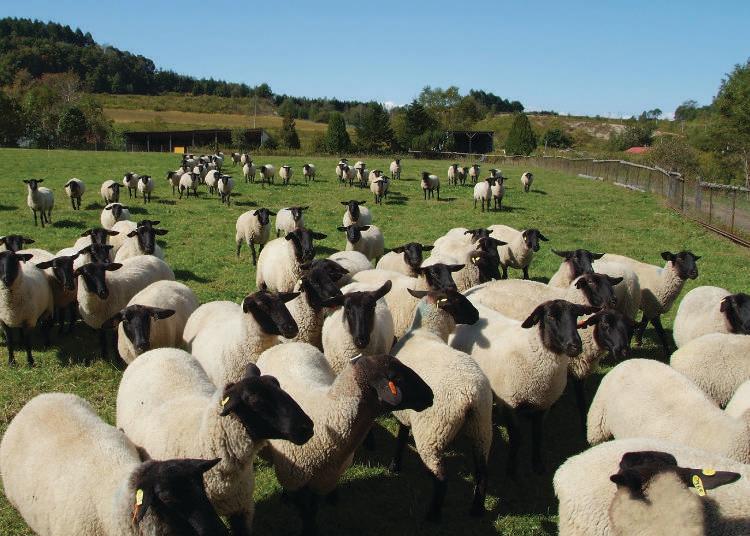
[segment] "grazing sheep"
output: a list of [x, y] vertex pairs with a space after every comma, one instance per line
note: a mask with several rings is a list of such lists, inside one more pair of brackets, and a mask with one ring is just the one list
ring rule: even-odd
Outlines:
[[458, 185], [458, 177], [459, 179], [458, 167], [459, 167], [457, 163], [453, 163], [455, 164], [450, 165], [448, 169], [447, 174], [448, 185]]
[[73, 394], [48, 393], [37, 396], [25, 405], [11, 422], [0, 444], [0, 465], [5, 495], [35, 533], [44, 536], [69, 535], [86, 536], [153, 536], [171, 534], [229, 535], [209, 501], [203, 483], [203, 475], [221, 460], [175, 459], [154, 462], [121, 431], [105, 423], [87, 402]]
[[347, 241], [346, 248], [347, 251], [358, 251], [364, 254], [368, 259], [377, 261], [384, 253], [384, 238], [382, 233], [378, 227], [373, 225], [357, 226], [353, 224], [347, 227], [341, 226], [337, 227], [338, 231], [345, 232]]
[[73, 210], [80, 210], [81, 202], [82, 197], [85, 191], [85, 184], [80, 179], [72, 178], [64, 184], [64, 190], [66, 194], [70, 199]]
[[5, 251], [0, 253], [0, 324], [3, 328], [8, 351], [8, 365], [15, 365], [14, 349], [12, 329], [17, 327], [26, 352], [28, 365], [34, 366], [34, 360], [32, 356], [29, 330], [35, 327], [40, 320], [46, 324], [42, 328], [46, 345], [49, 344], [47, 321], [51, 319], [54, 309], [53, 295], [44, 272], [32, 263], [27, 262], [34, 256], [28, 253]]
[[476, 209], [477, 204], [477, 200], [481, 200], [481, 211], [484, 212], [486, 206], [488, 213], [489, 211], [491, 198], [492, 194], [491, 190], [493, 183], [493, 179], [489, 176], [486, 180], [479, 182], [474, 185], [473, 195], [474, 203], [474, 209]]
[[11, 251], [16, 252], [22, 249], [24, 244], [32, 244], [36, 242], [33, 239], [16, 234], [12, 234], [10, 235], [0, 236], [0, 251]]
[[402, 168], [400, 163], [400, 159], [396, 159], [391, 162], [389, 168], [391, 175], [391, 179], [401, 179], [401, 172]]
[[258, 366], [262, 373], [271, 374], [313, 420], [315, 433], [308, 442], [300, 446], [281, 440], [271, 440], [268, 448], [270, 460], [274, 467], [276, 476], [283, 489], [291, 494], [302, 518], [302, 534], [316, 534], [317, 497], [333, 492], [339, 479], [352, 463], [354, 453], [366, 436], [376, 417], [391, 411], [410, 409], [421, 412], [432, 404], [433, 395], [429, 387], [416, 373], [392, 356], [386, 355], [353, 357], [337, 377], [332, 371], [323, 354], [312, 346], [302, 343], [291, 343], [270, 348], [259, 359]]
[[126, 234], [127, 238], [118, 249], [115, 255], [115, 262], [122, 262], [126, 259], [142, 255], [152, 255], [160, 259], [164, 259], [164, 253], [162, 249], [156, 242], [156, 235], [162, 236], [168, 233], [168, 230], [155, 228], [161, 221], [141, 220], [134, 229]]
[[675, 344], [679, 348], [694, 339], [710, 333], [729, 333], [750, 335], [750, 296], [746, 294], [731, 294], [723, 288], [708, 286], [702, 286], [693, 289], [685, 295], [680, 303], [674, 320], [673, 333]]
[[43, 179], [30, 179], [22, 181], [27, 185], [28, 190], [27, 201], [27, 205], [31, 210], [33, 214], [35, 227], [37, 224], [37, 212], [40, 212], [40, 217], [41, 227], [44, 228], [45, 223], [51, 224], [51, 215], [54, 204], [54, 193], [48, 188], [39, 186]]
[[331, 254], [328, 258], [347, 270], [348, 274], [343, 276], [337, 283], [340, 288], [352, 282], [352, 276], [359, 272], [372, 269], [372, 263], [365, 255], [360, 252], [351, 250], [353, 251], [341, 251]]
[[473, 184], [477, 183], [480, 176], [480, 166], [476, 163], [474, 164], [468, 168], [468, 175], [471, 179]]
[[292, 206], [280, 209], [277, 214], [275, 223], [276, 233], [277, 239], [283, 231], [284, 234], [290, 233], [298, 229], [305, 229], [303, 212], [309, 209], [309, 206]]
[[528, 269], [535, 253], [539, 251], [540, 246], [539, 241], [549, 241], [538, 229], [531, 228], [519, 231], [511, 227], [503, 225], [492, 225], [488, 228], [492, 233], [493, 237], [498, 239], [508, 244], [498, 248], [502, 270], [502, 276], [505, 280], [508, 276], [507, 271], [508, 267], [523, 270], [523, 279], [529, 279]]
[[604, 254], [593, 253], [585, 249], [580, 249], [565, 251], [558, 251], [552, 248], [552, 252], [564, 259], [556, 273], [550, 279], [548, 283], [549, 287], [566, 288], [577, 278], [587, 273], [594, 273], [594, 269], [592, 265], [593, 261], [601, 258]]
[[298, 328], [285, 304], [297, 297], [299, 293], [273, 293], [261, 290], [245, 297], [241, 306], [229, 301], [211, 302], [200, 306], [188, 320], [183, 335], [185, 343], [206, 372], [211, 381], [218, 387], [230, 382], [238, 381], [243, 377], [248, 364], [256, 362], [263, 351], [279, 343], [279, 336], [290, 338], [297, 336]]
[[474, 473], [475, 485], [470, 514], [478, 517], [485, 513], [484, 505], [488, 476], [488, 462], [492, 440], [492, 390], [487, 378], [474, 360], [469, 356], [448, 346], [447, 341], [457, 324], [474, 324], [478, 319], [478, 312], [468, 300], [456, 291], [450, 289], [439, 291], [408, 291], [420, 300], [410, 329], [393, 349], [393, 354], [404, 364], [416, 372], [430, 387], [434, 395], [432, 407], [420, 412], [406, 410], [393, 413], [400, 423], [395, 456], [390, 469], [400, 473], [403, 454], [411, 429], [419, 456], [431, 474], [433, 482], [433, 495], [427, 513], [427, 519], [439, 521], [447, 486], [447, 474], [445, 458], [450, 445], [460, 433], [470, 440], [475, 469]]
[[[129, 198], [132, 198], [135, 192], [135, 196], [137, 199], [137, 184], [139, 179], [139, 175], [134, 172], [128, 172], [124, 174], [122, 182], [123, 186], [128, 189]], [[167, 177], [169, 180], [169, 175]]]
[[130, 220], [130, 211], [120, 203], [110, 203], [105, 206], [101, 213], [100, 220], [103, 229], [110, 230], [119, 221], [126, 220]]
[[421, 186], [422, 187], [425, 201], [428, 197], [433, 198], [436, 190], [437, 193], [437, 198], [439, 201], [440, 182], [438, 177], [427, 172], [423, 171], [422, 173]]
[[113, 203], [119, 202], [120, 189], [120, 185], [113, 180], [107, 180], [102, 183], [100, 189], [100, 193], [105, 205]]
[[231, 203], [231, 193], [234, 187], [234, 181], [231, 176], [227, 175], [219, 175], [217, 181], [217, 190], [220, 196], [221, 203], [224, 204], [224, 203], [229, 207]]
[[370, 189], [374, 196], [374, 200], [376, 204], [382, 204], [383, 197], [386, 195], [387, 189], [387, 180], [383, 179], [379, 179], [370, 183]]
[[282, 185], [288, 185], [293, 175], [293, 169], [288, 165], [282, 165], [279, 170], [279, 175], [282, 180]]
[[239, 216], [236, 223], [236, 237], [235, 237], [237, 248], [236, 253], [239, 258], [242, 243], [243, 239], [251, 250], [253, 265], [257, 265], [257, 259], [255, 245], [259, 244], [259, 251], [262, 251], [264, 245], [268, 242], [270, 234], [270, 216], [274, 216], [277, 214], [265, 208], [259, 208], [259, 209], [248, 211]]
[[248, 159], [248, 161], [243, 164], [242, 170], [245, 183], [254, 183], [256, 175], [256, 168], [252, 161]]
[[188, 172], [181, 175], [178, 183], [179, 197], [181, 200], [184, 194], [188, 198], [190, 195], [190, 190], [194, 191], [192, 196], [197, 197], [197, 187], [200, 177], [199, 173], [192, 172]]
[[382, 256], [375, 267], [380, 270], [388, 270], [401, 273], [409, 277], [418, 277], [423, 260], [423, 252], [432, 250], [434, 246], [421, 244], [417, 242], [411, 242], [394, 248], [388, 253]]
[[369, 225], [372, 223], [372, 217], [368, 208], [363, 206], [367, 201], [363, 201], [350, 200], [348, 201], [340, 201], [341, 204], [347, 207], [347, 209], [343, 217], [343, 221], [342, 225], [345, 227], [352, 225], [360, 226]]
[[302, 271], [301, 265], [313, 259], [315, 255], [313, 240], [321, 240], [326, 238], [325, 234], [315, 232], [309, 229], [298, 229], [282, 237], [268, 242], [259, 255], [256, 273], [256, 288], [261, 289], [267, 289], [279, 292], [291, 292], [299, 278]]
[[493, 202], [493, 207], [495, 211], [502, 210], [502, 200], [505, 194], [504, 178], [501, 173], [494, 176], [494, 181], [491, 187], [491, 191]]
[[262, 166], [257, 169], [260, 171], [262, 187], [267, 181], [269, 185], [273, 183], [275, 176], [275, 169], [273, 165], [267, 164]]
[[524, 192], [529, 193], [534, 177], [534, 175], [530, 172], [524, 172], [521, 178], [521, 182]]
[[734, 408], [731, 399], [726, 411], [722, 411], [707, 395], [688, 379], [669, 366], [656, 361], [643, 359], [631, 359], [618, 365], [605, 375], [592, 401], [587, 420], [587, 438], [590, 444], [594, 445], [613, 438], [647, 437], [669, 441], [704, 450], [732, 458], [743, 463], [750, 463], [750, 400], [738, 401]]
[[138, 180], [137, 189], [143, 198], [144, 203], [151, 202], [151, 194], [154, 188], [154, 182], [151, 176], [147, 175], [141, 175]]
[[316, 177], [316, 169], [315, 165], [310, 163], [303, 164], [303, 175], [307, 183], [309, 181], [314, 181]]
[[159, 459], [179, 457], [220, 458], [220, 463], [204, 474], [206, 493], [217, 513], [227, 517], [233, 534], [251, 534], [254, 509], [253, 495], [254, 483], [253, 461], [258, 451], [267, 445], [268, 438], [288, 440], [303, 445], [313, 434], [313, 423], [295, 401], [280, 388], [274, 377], [261, 375], [256, 366], [250, 365], [241, 380], [217, 387], [212, 383], [195, 358], [180, 349], [164, 348], [145, 353], [125, 370], [118, 390], [117, 401], [117, 425], [152, 456]]

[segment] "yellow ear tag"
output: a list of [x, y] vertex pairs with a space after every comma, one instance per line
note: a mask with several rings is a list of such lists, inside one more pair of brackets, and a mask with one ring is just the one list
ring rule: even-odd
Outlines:
[[227, 397], [222, 400], [221, 401], [221, 406], [223, 407], [228, 403], [229, 399], [229, 397]]
[[701, 478], [697, 475], [692, 476], [692, 482], [693, 486], [697, 491], [700, 497], [701, 496], [705, 496], [706, 494]]
[[136, 492], [136, 506], [140, 506], [144, 503], [143, 502], [144, 493], [142, 489], [137, 489]]
[[442, 298], [437, 300], [437, 304], [439, 305], [447, 302], [447, 298]]
[[478, 258], [476, 257], [472, 257], [471, 259], [471, 263], [473, 264], [477, 264], [478, 260]]
[[716, 474], [716, 471], [713, 469], [702, 469], [702, 474], [706, 476], [712, 476]]

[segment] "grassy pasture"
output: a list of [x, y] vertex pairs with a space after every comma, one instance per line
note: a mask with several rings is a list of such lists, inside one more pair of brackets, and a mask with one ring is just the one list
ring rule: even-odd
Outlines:
[[[546, 280], [557, 268], [560, 260], [550, 250], [581, 248], [626, 254], [661, 266], [660, 251], [689, 249], [700, 255], [698, 280], [689, 282], [686, 291], [697, 285], [719, 285], [733, 292], [746, 291], [749, 252], [683, 219], [649, 195], [537, 168], [533, 191], [524, 195], [520, 187], [521, 168], [503, 168], [508, 179], [504, 211], [485, 214], [472, 209], [471, 188], [442, 186], [439, 201], [423, 201], [417, 175], [424, 169], [445, 178], [448, 162], [404, 160], [403, 180], [394, 182], [385, 204], [373, 208], [370, 191], [338, 186], [334, 173], [335, 158], [259, 157], [257, 163], [291, 164], [295, 171], [292, 185], [265, 187], [243, 184], [239, 168], [225, 167], [239, 181], [229, 209], [203, 191], [198, 199], [177, 200], [164, 179], [165, 171], [178, 166], [178, 156], [166, 154], [17, 150], [0, 150], [0, 157], [9, 164], [0, 171], [0, 234], [21, 233], [36, 239], [34, 246], [54, 251], [71, 245], [83, 230], [98, 225], [102, 204], [98, 190], [103, 179], [120, 179], [126, 170], [152, 174], [157, 182], [151, 205], [124, 198], [135, 218], [159, 220], [170, 233], [162, 237], [167, 260], [180, 280], [193, 288], [202, 302], [221, 299], [237, 301], [254, 289], [254, 271], [246, 247], [239, 260], [235, 257], [234, 222], [241, 212], [263, 206], [275, 209], [297, 203], [311, 206], [306, 218], [308, 226], [329, 236], [319, 243], [318, 254], [327, 256], [345, 245], [344, 235], [336, 231], [344, 211], [339, 201], [354, 198], [368, 201], [375, 223], [383, 230], [388, 248], [413, 240], [429, 243], [452, 227], [504, 223], [518, 228], [537, 227], [549, 238], [531, 266], [531, 277]], [[472, 487], [470, 459], [460, 441], [448, 462], [450, 480], [442, 525], [434, 526], [421, 521], [431, 493], [430, 482], [413, 449], [405, 458], [402, 475], [389, 475], [387, 468], [394, 445], [395, 422], [384, 418], [376, 429], [377, 449], [373, 452], [360, 451], [340, 485], [341, 497], [337, 506], [322, 504], [318, 522], [323, 534], [500, 534], [527, 535], [556, 534], [556, 504], [551, 483], [552, 472], [568, 457], [585, 449], [572, 399], [567, 392], [549, 413], [545, 434], [545, 453], [549, 474], [540, 478], [531, 473], [528, 452], [529, 429], [525, 427], [518, 482], [504, 477], [506, 445], [499, 425], [491, 457], [487, 515], [479, 521], [467, 516]], [[47, 351], [35, 343], [36, 369], [28, 369], [22, 352], [17, 369], [7, 367], [5, 350], [0, 351], [0, 434], [22, 406], [36, 394], [51, 391], [75, 392], [90, 401], [104, 419], [113, 423], [115, 395], [121, 370], [96, 358], [89, 367], [82, 364], [84, 357], [98, 354], [98, 341], [90, 330], [80, 323], [73, 336], [61, 340], [53, 333], [53, 346]], [[262, 461], [257, 463], [255, 534], [293, 535], [300, 529], [293, 507], [283, 502], [272, 470]], [[45, 178], [44, 185], [55, 190], [56, 202], [51, 228], [34, 228], [21, 178]], [[25, 535], [31, 533], [4, 497], [0, 497], [0, 524], [4, 535]], [[87, 183], [81, 212], [73, 212], [61, 186], [72, 176]], [[634, 357], [660, 357], [651, 329]], [[301, 165], [308, 161], [318, 166], [319, 180], [306, 184], [301, 176]], [[386, 169], [390, 158], [367, 161], [368, 167]], [[593, 393], [601, 376], [589, 378], [588, 393]], [[670, 330], [675, 310], [665, 317], [665, 327]]]

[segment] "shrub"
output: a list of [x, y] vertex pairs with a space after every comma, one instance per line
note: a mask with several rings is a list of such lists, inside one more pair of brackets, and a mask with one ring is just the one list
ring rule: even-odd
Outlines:
[[537, 141], [529, 120], [525, 114], [519, 112], [515, 117], [505, 144], [505, 148], [506, 154], [513, 155], [528, 155], [533, 152], [537, 145]]
[[280, 144], [284, 147], [292, 149], [300, 149], [300, 140], [295, 127], [295, 121], [291, 114], [284, 116], [284, 117], [280, 134]]
[[326, 131], [325, 142], [326, 151], [333, 154], [346, 152], [351, 146], [351, 141], [348, 133], [346, 129], [346, 124], [342, 115], [336, 111], [330, 114], [327, 132]]
[[547, 147], [565, 149], [571, 147], [573, 144], [573, 139], [561, 129], [556, 128], [547, 130], [542, 138], [541, 143]]

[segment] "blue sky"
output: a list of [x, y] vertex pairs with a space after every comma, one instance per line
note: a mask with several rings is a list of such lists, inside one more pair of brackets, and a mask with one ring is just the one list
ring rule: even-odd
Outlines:
[[147, 56], [160, 67], [199, 77], [213, 77], [255, 85], [266, 81], [276, 93], [407, 103], [426, 85], [446, 87], [457, 84], [463, 93], [479, 88], [522, 103], [530, 110], [552, 109], [562, 113], [622, 116], [658, 107], [668, 114], [684, 100], [694, 99], [703, 104], [711, 101], [724, 75], [750, 56], [750, 41], [747, 24], [750, 19], [750, 0], [708, 2], [664, 0], [533, 2], [486, 1], [462, 2], [391, 0], [361, 3], [337, 1], [248, 2], [216, 0], [167, 2], [132, 0], [125, 2], [94, 1], [0, 0], [2, 15], [52, 20], [90, 31], [97, 41]]

